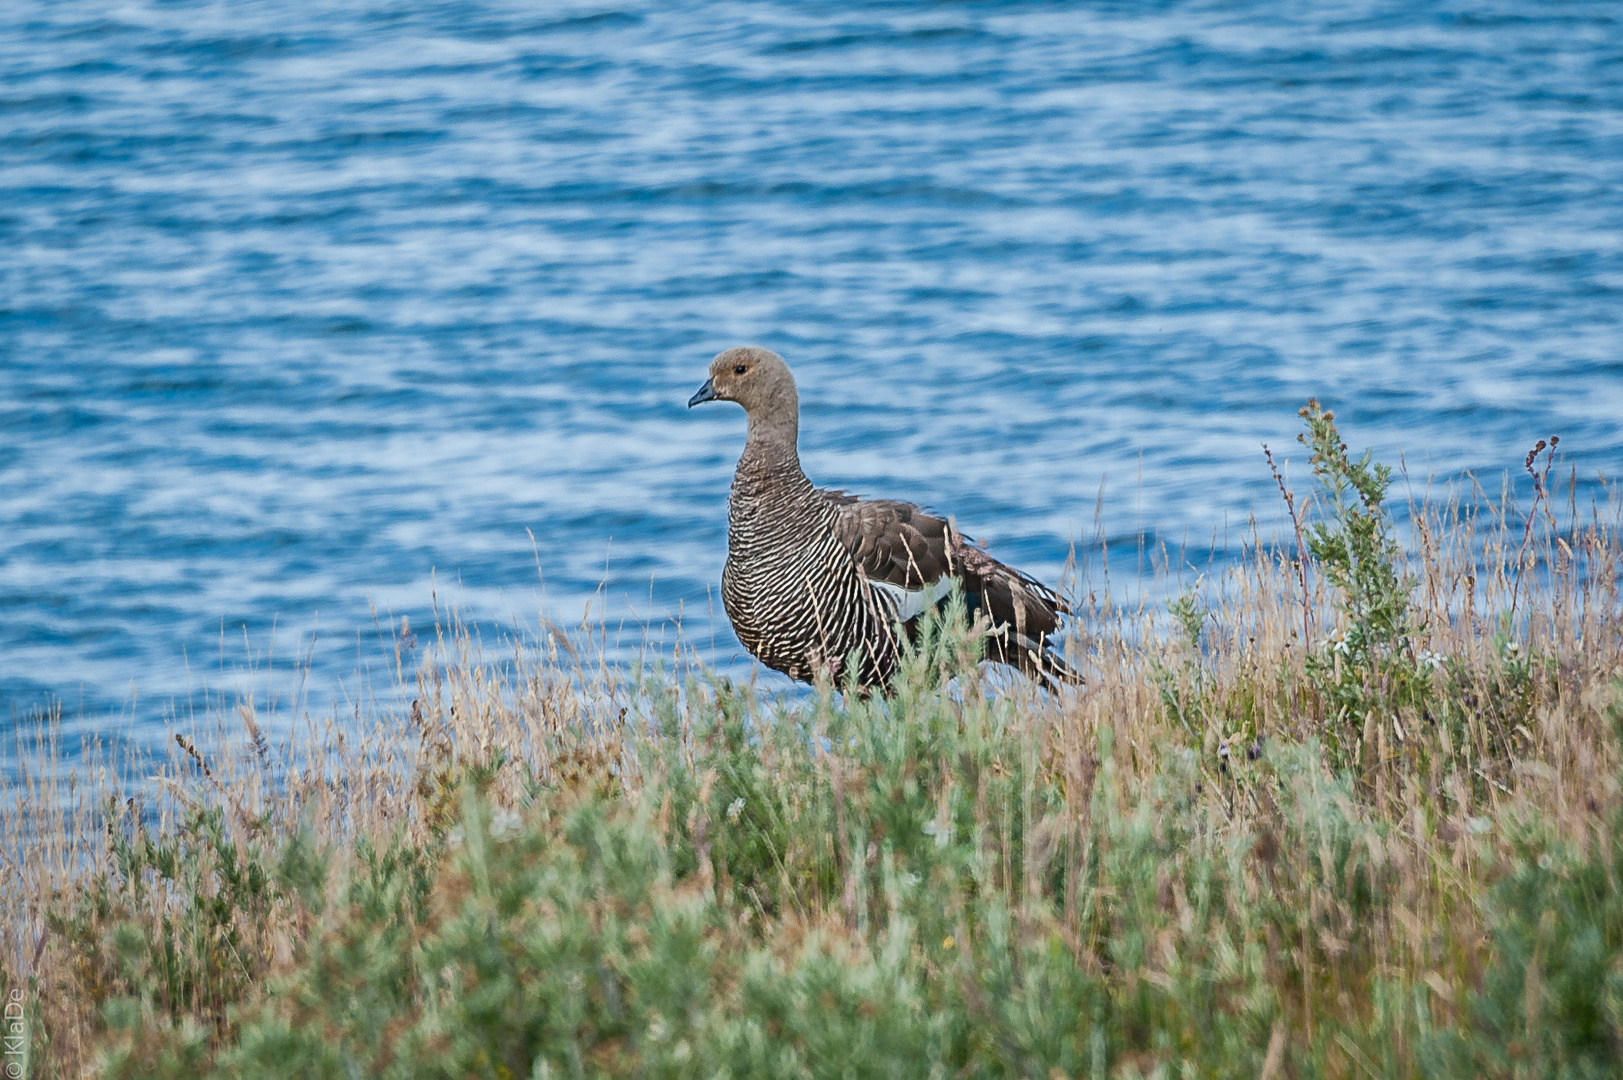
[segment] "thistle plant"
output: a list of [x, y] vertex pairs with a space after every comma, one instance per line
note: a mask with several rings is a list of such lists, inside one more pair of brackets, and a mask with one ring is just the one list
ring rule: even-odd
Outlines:
[[1330, 707], [1326, 736], [1339, 754], [1359, 758], [1365, 732], [1390, 722], [1401, 706], [1420, 704], [1430, 686], [1426, 668], [1416, 662], [1413, 645], [1418, 629], [1410, 606], [1416, 580], [1407, 572], [1403, 553], [1394, 536], [1385, 501], [1391, 478], [1391, 468], [1373, 460], [1369, 450], [1354, 461], [1338, 432], [1334, 414], [1312, 399], [1299, 413], [1308, 428], [1297, 439], [1310, 449], [1322, 518], [1309, 526], [1305, 542], [1317, 568], [1334, 589], [1334, 604], [1344, 619], [1344, 626], [1307, 658], [1307, 674]]

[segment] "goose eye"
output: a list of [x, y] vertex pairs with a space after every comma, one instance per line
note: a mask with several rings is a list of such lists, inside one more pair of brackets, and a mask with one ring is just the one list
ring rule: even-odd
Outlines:
[[742, 375], [746, 373], [747, 369], [746, 365], [738, 365], [733, 369], [735, 375]]

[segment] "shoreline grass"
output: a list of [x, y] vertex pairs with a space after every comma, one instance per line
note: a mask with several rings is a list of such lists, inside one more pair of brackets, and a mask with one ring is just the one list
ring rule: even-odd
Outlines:
[[1148, 610], [1091, 597], [1072, 648], [1090, 683], [1055, 696], [978, 669], [965, 631], [934, 627], [888, 700], [822, 690], [801, 702], [771, 701], [677, 659], [623, 674], [581, 658], [561, 634], [493, 660], [454, 622], [427, 649], [405, 714], [316, 725], [270, 740], [250, 706], [188, 733], [126, 785], [127, 764], [88, 758], [53, 771], [49, 724], [19, 754], [33, 761], [0, 811], [0, 997], [20, 1002], [32, 1076], [557, 1076], [1616, 1077], [1623, 1052], [1623, 608], [1616, 513], [1558, 506], [1549, 444], [1528, 455], [1532, 507], [1484, 499], [1412, 507], [1402, 548], [1385, 504], [1391, 473], [1342, 446], [1331, 413], [1303, 409], [1316, 490], [1280, 488], [1295, 535], [1252, 547], [1233, 569]]

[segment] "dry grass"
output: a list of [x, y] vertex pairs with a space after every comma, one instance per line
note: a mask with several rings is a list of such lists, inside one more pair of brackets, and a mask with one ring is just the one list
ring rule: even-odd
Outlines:
[[[1623, 1052], [1617, 874], [1623, 616], [1616, 511], [1557, 506], [1547, 462], [1528, 460], [1538, 485], [1532, 507], [1481, 495], [1411, 508], [1407, 550], [1394, 566], [1406, 622], [1372, 646], [1306, 529], [1339, 520], [1323, 495], [1292, 494], [1304, 530], [1281, 544], [1256, 544], [1233, 569], [1156, 610], [1125, 610], [1096, 593], [1073, 649], [1090, 682], [1059, 697], [1005, 680], [989, 691], [953, 634], [925, 650], [891, 702], [816, 697], [788, 707], [702, 677], [679, 655], [667, 667], [626, 674], [582, 657], [561, 634], [491, 659], [452, 621], [427, 651], [407, 714], [301, 726], [272, 741], [279, 721], [242, 709], [182, 735], [161, 761], [59, 760], [50, 722], [20, 735], [24, 769], [0, 810], [0, 988], [25, 1000], [35, 1076], [254, 1070], [243, 1032], [314, 1027], [362, 1073], [498, 1075], [569, 1065], [604, 1074], [696, 1073], [705, 1053], [780, 1040], [802, 1074], [820, 1075], [876, 1037], [872, 1070], [973, 1075], [1382, 1075], [1587, 1075], [1584, 1053]], [[646, 933], [600, 964], [620, 974], [607, 1003], [582, 989], [580, 1007], [614, 1014], [513, 1047], [507, 1032], [451, 1061], [482, 1028], [410, 1042], [432, 1010], [411, 996], [464, 960], [414, 974], [383, 1028], [312, 1014], [319, 961], [355, 947], [356, 926], [397, 928], [427, 956], [471, 899], [575, 850], [583, 806], [647, 848], [654, 900], [625, 901], [625, 923], [692, 909], [733, 969], [711, 986], [679, 1054], [658, 1040], [674, 1019], [659, 1008]], [[845, 972], [803, 1010], [835, 1035], [795, 1028], [795, 1008], [773, 1013], [758, 967], [786, 986], [822, 977], [814, 959]], [[361, 916], [356, 881], [387, 879], [392, 866], [415, 883], [387, 916]], [[565, 925], [570, 914], [537, 900], [526, 917]], [[1589, 933], [1598, 961], [1560, 951]], [[911, 1056], [884, 1065], [886, 1039]]]

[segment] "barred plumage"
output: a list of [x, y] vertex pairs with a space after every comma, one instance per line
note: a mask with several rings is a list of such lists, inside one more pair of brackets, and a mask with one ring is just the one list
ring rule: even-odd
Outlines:
[[773, 352], [752, 346], [723, 351], [711, 364], [710, 377], [688, 403], [730, 399], [745, 407], [750, 427], [729, 499], [729, 552], [723, 576], [722, 601], [741, 643], [761, 662], [796, 679], [811, 682], [824, 672], [840, 681], [853, 657], [859, 665], [855, 678], [863, 686], [884, 686], [896, 672], [901, 637], [913, 633], [922, 614], [959, 583], [970, 614], [987, 624], [986, 658], [1010, 664], [1052, 685], [1082, 680], [1046, 642], [1068, 610], [1053, 590], [999, 562], [958, 532], [952, 523], [905, 502], [859, 499], [841, 492], [818, 489], [803, 475], [798, 458], [798, 396], [788, 366]]

